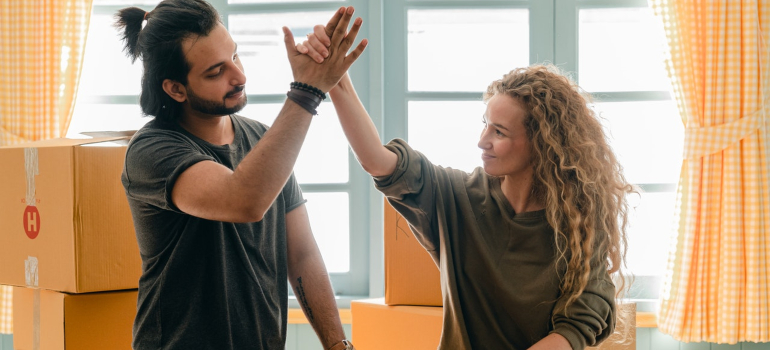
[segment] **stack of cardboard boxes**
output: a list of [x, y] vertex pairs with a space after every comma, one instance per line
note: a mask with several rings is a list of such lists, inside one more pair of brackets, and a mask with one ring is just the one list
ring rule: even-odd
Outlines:
[[[352, 324], [352, 341], [358, 349], [367, 350], [394, 349], [435, 350], [439, 342], [442, 325], [442, 299], [438, 269], [430, 256], [415, 239], [405, 219], [398, 214], [386, 200], [384, 217], [385, 289], [385, 297], [351, 302]], [[636, 350], [635, 333], [635, 324], [631, 324], [627, 335], [614, 334], [598, 348], [604, 350]], [[629, 308], [635, 315], [635, 304], [625, 304], [621, 307]], [[620, 338], [626, 339], [619, 343]]]
[[126, 150], [124, 138], [98, 138], [84, 140], [56, 139], [0, 148], [0, 267], [0, 284], [13, 286], [13, 308], [14, 346], [16, 350], [39, 349], [68, 350], [91, 349], [130, 349], [132, 325], [136, 310], [137, 288], [141, 270], [141, 263], [129, 208], [120, 179]]

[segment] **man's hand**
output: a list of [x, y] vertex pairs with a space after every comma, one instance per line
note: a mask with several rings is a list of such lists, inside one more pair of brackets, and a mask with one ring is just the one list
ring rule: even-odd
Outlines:
[[347, 29], [355, 9], [351, 6], [340, 8], [325, 27], [321, 26], [315, 27], [322, 30], [330, 45], [324, 47], [326, 55], [321, 64], [314, 62], [310, 56], [298, 50], [300, 46], [295, 44], [294, 36], [287, 27], [283, 27], [285, 45], [295, 81], [309, 84], [327, 92], [336, 85], [342, 76], [354, 62], [363, 52], [368, 42], [366, 39], [362, 40], [353, 51], [347, 54], [348, 50], [352, 47], [354, 41], [362, 24], [362, 18], [356, 18], [349, 33]]

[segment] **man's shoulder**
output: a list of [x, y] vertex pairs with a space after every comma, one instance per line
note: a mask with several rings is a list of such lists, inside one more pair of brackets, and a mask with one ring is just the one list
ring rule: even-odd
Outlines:
[[148, 151], [161, 147], [167, 147], [175, 145], [187, 147], [193, 147], [197, 148], [194, 141], [178, 128], [173, 125], [156, 120], [152, 120], [147, 123], [135, 133], [129, 142], [127, 152], [129, 153], [138, 152], [149, 155]]
[[131, 142], [138, 140], [150, 138], [181, 138], [185, 136], [183, 132], [181, 132], [177, 126], [154, 119], [148, 122], [133, 135]]

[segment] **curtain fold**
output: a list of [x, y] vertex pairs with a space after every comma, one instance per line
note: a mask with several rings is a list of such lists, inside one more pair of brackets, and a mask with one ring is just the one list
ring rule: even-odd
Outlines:
[[679, 224], [672, 241], [658, 318], [658, 329], [684, 342], [736, 343], [741, 341], [770, 342], [770, 158], [770, 92], [768, 88], [770, 63], [770, 3], [766, 0], [721, 0], [699, 1], [650, 0], [654, 11], [663, 21], [670, 51], [667, 66], [685, 129], [684, 157], [678, 189], [677, 209]]
[[[1, 0], [0, 5], [0, 146], [64, 136], [69, 125], [75, 101], [93, 0]], [[12, 333], [10, 288], [0, 287], [0, 333]]]
[[12, 321], [12, 288], [8, 286], [0, 286], [0, 334], [13, 334]]
[[60, 137], [66, 134], [74, 106], [91, 10], [92, 0], [0, 0], [0, 87], [0, 146], [30, 141]]

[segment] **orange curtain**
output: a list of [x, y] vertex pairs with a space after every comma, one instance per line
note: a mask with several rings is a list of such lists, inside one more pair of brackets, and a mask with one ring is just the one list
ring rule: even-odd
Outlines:
[[[69, 125], [76, 95], [91, 10], [92, 0], [0, 0], [0, 146], [64, 136]], [[9, 287], [0, 286], [0, 333], [12, 333], [11, 300], [11, 291]]]
[[0, 334], [12, 334], [12, 291], [11, 287], [5, 286], [0, 286]]
[[0, 146], [22, 142], [61, 137], [66, 134], [74, 105], [91, 9], [92, 0], [2, 0], [0, 4]]
[[743, 341], [770, 342], [770, 107], [769, 75], [770, 65], [770, 2], [766, 0], [711, 0], [707, 1], [651, 0], [654, 11], [663, 20], [670, 51], [667, 65], [685, 129], [685, 151], [678, 191], [679, 224], [669, 252], [669, 262], [658, 317], [658, 329], [681, 341], [692, 342], [734, 343]]

